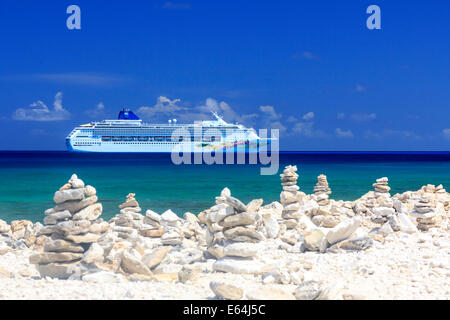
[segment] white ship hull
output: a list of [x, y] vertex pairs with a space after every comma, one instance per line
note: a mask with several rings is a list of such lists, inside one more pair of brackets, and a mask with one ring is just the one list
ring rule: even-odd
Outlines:
[[171, 143], [164, 143], [156, 144], [152, 143], [142, 144], [116, 144], [109, 142], [93, 142], [92, 144], [80, 145], [75, 146], [69, 143], [68, 144], [68, 150], [75, 152], [87, 152], [120, 153], [160, 153], [185, 152], [202, 153], [209, 152], [257, 152], [261, 146], [270, 144], [270, 140], [263, 144], [260, 139], [246, 144], [237, 144], [231, 143], [224, 146], [222, 143], [211, 144], [207, 146], [202, 146], [202, 143], [190, 143], [183, 145]]

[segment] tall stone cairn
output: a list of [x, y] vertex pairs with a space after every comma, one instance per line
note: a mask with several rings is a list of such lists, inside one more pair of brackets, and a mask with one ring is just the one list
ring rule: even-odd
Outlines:
[[[42, 277], [50, 276], [48, 277], [66, 279], [74, 275], [80, 275], [83, 271], [83, 267], [96, 262], [89, 250], [92, 244], [98, 241], [101, 235], [109, 229], [109, 224], [101, 219], [98, 219], [102, 212], [102, 205], [98, 201], [95, 188], [91, 186], [85, 186], [84, 182], [74, 174], [66, 184], [56, 191], [53, 199], [56, 205], [52, 208], [46, 210], [44, 221], [45, 226], [39, 230], [40, 235], [48, 236], [49, 238], [45, 243], [43, 252], [31, 255], [29, 259], [31, 264], [35, 264]], [[103, 255], [101, 253], [96, 255], [102, 259]], [[94, 246], [98, 254], [99, 246]]]
[[314, 188], [314, 192], [317, 198], [317, 203], [321, 206], [325, 206], [329, 204], [329, 194], [331, 194], [331, 190], [329, 187], [327, 180], [327, 176], [323, 174], [322, 174], [317, 177], [318, 181]]
[[383, 177], [376, 180], [376, 183], [373, 184], [375, 193], [375, 197], [386, 196], [390, 196], [389, 192], [391, 189], [388, 184], [388, 179], [387, 177]]
[[216, 197], [216, 205], [210, 208], [205, 217], [207, 226], [206, 241], [208, 253], [218, 259], [213, 265], [213, 270], [225, 272], [256, 274], [262, 272], [262, 263], [255, 259], [257, 248], [256, 244], [265, 238], [257, 229], [258, 216], [256, 212], [262, 203], [262, 200], [249, 204], [249, 208], [235, 197], [232, 197], [229, 189], [225, 188], [219, 197]]
[[437, 223], [437, 218], [436, 213], [431, 202], [430, 198], [426, 197], [427, 196], [422, 196], [419, 201], [415, 204], [414, 209], [415, 213], [417, 217], [416, 219], [417, 223], [417, 228], [422, 231], [427, 231], [431, 228], [435, 227]]
[[126, 198], [126, 201], [119, 206], [121, 212], [113, 218], [110, 222], [114, 221], [114, 226], [112, 229], [120, 238], [125, 239], [134, 238], [138, 235], [138, 231], [144, 220], [144, 216], [140, 214], [141, 210], [139, 204], [135, 198], [135, 193], [129, 193]]
[[285, 219], [284, 223], [288, 229], [292, 229], [296, 227], [297, 221], [300, 217], [301, 214], [299, 210], [301, 205], [301, 200], [302, 194], [299, 190], [299, 186], [297, 184], [298, 175], [296, 172], [298, 167], [289, 165], [284, 168], [283, 174], [280, 175], [282, 183], [281, 184], [283, 190], [280, 195], [280, 201], [283, 206], [282, 214], [282, 218]]

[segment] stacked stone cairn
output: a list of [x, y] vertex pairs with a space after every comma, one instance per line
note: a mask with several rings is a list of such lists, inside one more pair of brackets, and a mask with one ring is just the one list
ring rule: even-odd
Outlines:
[[317, 196], [317, 200], [316, 200], [320, 207], [321, 206], [325, 206], [329, 204], [330, 203], [329, 198], [330, 193], [331, 195], [331, 190], [329, 187], [327, 180], [327, 176], [323, 174], [322, 174], [317, 177], [318, 181], [314, 188], [314, 191], [316, 198]]
[[414, 214], [417, 218], [416, 217], [417, 224], [417, 228], [422, 231], [427, 231], [431, 228], [435, 227], [437, 223], [437, 216], [432, 204], [432, 202], [430, 198], [426, 196], [422, 196], [419, 201], [415, 204], [414, 209]]
[[210, 255], [214, 256], [217, 260], [213, 265], [213, 270], [217, 271], [234, 273], [255, 274], [259, 274], [264, 272], [264, 264], [257, 260], [258, 244], [265, 236], [256, 229], [259, 222], [259, 217], [256, 212], [262, 204], [262, 200], [251, 204], [250, 209], [254, 211], [249, 212], [247, 206], [235, 197], [232, 197], [229, 189], [226, 187], [216, 199], [216, 205], [209, 209], [206, 215], [205, 220], [207, 227], [206, 237], [207, 251]]
[[368, 203], [366, 203], [366, 207], [370, 208], [372, 215], [372, 222], [379, 223], [383, 224], [390, 220], [395, 214], [395, 210], [394, 208], [393, 201], [389, 192], [390, 188], [388, 185], [388, 177], [384, 177], [376, 180], [376, 183], [373, 184], [374, 188], [374, 199]]
[[162, 228], [165, 231], [161, 237], [161, 243], [165, 245], [181, 245], [184, 238], [184, 234], [181, 228], [181, 218], [176, 215], [173, 211], [169, 209], [162, 214], [161, 215], [161, 219], [160, 223]]
[[63, 279], [72, 278], [78, 278], [87, 271], [90, 265], [103, 261], [103, 250], [96, 243], [103, 233], [108, 230], [109, 224], [101, 219], [98, 219], [102, 212], [102, 205], [98, 201], [95, 188], [91, 186], [85, 186], [84, 182], [74, 174], [68, 182], [55, 192], [54, 198], [55, 206], [45, 211], [44, 227], [40, 229], [39, 234], [49, 237], [45, 243], [43, 252], [31, 255], [29, 259], [31, 264], [35, 264], [42, 277], [46, 276]]
[[440, 208], [441, 210], [448, 211], [450, 210], [450, 197], [446, 190], [444, 188], [442, 184], [438, 185], [437, 187], [434, 185], [429, 184], [423, 187], [417, 192], [422, 195], [421, 196], [422, 198], [425, 194], [437, 204], [435, 205], [439, 205], [439, 203], [442, 203], [443, 208]]
[[388, 179], [387, 177], [383, 177], [376, 180], [376, 183], [373, 184], [375, 193], [375, 197], [386, 196], [390, 196], [389, 192], [391, 189], [388, 184]]
[[126, 201], [119, 206], [121, 212], [109, 221], [114, 223], [112, 229], [121, 239], [135, 238], [138, 236], [138, 232], [144, 220], [144, 216], [140, 214], [141, 210], [137, 201], [134, 193], [129, 193], [126, 198]]
[[302, 204], [302, 197], [305, 193], [300, 192], [297, 183], [298, 175], [296, 172], [298, 167], [289, 165], [284, 168], [283, 174], [280, 175], [282, 183], [281, 184], [283, 190], [280, 195], [280, 201], [283, 206], [282, 214], [283, 222], [287, 229], [295, 229], [298, 223], [298, 219], [300, 218], [302, 213], [299, 210]]

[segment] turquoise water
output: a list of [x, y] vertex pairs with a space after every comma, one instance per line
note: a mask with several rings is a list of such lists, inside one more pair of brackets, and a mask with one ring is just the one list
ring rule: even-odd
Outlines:
[[[187, 211], [197, 213], [213, 205], [214, 199], [224, 187], [229, 187], [233, 195], [246, 202], [256, 198], [263, 198], [266, 204], [278, 199], [281, 190], [279, 175], [267, 176], [260, 175], [260, 165], [173, 165], [168, 155], [93, 155], [62, 152], [0, 152], [0, 219], [9, 221], [16, 219], [28, 219], [34, 221], [42, 221], [45, 209], [53, 206], [52, 199], [55, 191], [69, 179], [72, 173], [76, 173], [87, 184], [93, 185], [104, 208], [103, 218], [108, 219], [119, 212], [118, 205], [124, 201], [127, 194], [133, 192], [144, 211], [148, 208], [160, 213], [170, 208], [180, 216]], [[318, 175], [322, 173], [326, 174], [333, 192], [331, 197], [337, 199], [352, 200], [372, 189], [372, 184], [376, 178], [385, 176], [389, 177], [393, 193], [419, 189], [423, 184], [441, 184], [450, 189], [450, 154], [411, 154], [399, 153], [395, 154], [315, 153], [281, 153], [280, 158], [280, 173], [284, 165], [291, 164], [298, 166], [300, 176], [299, 181], [300, 189], [311, 194]]]

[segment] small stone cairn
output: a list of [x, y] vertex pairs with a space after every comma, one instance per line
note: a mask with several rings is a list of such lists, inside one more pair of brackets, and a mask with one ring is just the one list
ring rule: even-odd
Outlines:
[[257, 231], [258, 219], [259, 217], [256, 212], [262, 204], [262, 201], [255, 202], [250, 205], [251, 212], [248, 211], [249, 208], [236, 198], [232, 197], [229, 189], [226, 187], [216, 199], [216, 205], [211, 208], [205, 217], [207, 228], [206, 238], [207, 250], [208, 253], [218, 259], [213, 265], [213, 270], [218, 271], [234, 273], [256, 274], [264, 272], [263, 264], [256, 259], [258, 248], [257, 243], [264, 239], [263, 233]]
[[301, 206], [302, 202], [302, 194], [299, 190], [299, 186], [297, 184], [298, 175], [296, 172], [298, 167], [289, 165], [284, 168], [283, 174], [280, 175], [282, 183], [281, 184], [283, 190], [280, 195], [280, 201], [283, 206], [282, 214], [282, 218], [285, 219], [284, 223], [287, 229], [293, 229], [297, 226], [301, 213], [299, 210]]
[[437, 216], [431, 201], [429, 197], [422, 196], [419, 201], [415, 204], [414, 209], [414, 213], [416, 217], [417, 224], [417, 228], [422, 231], [427, 231], [431, 228], [435, 227], [437, 223]]
[[184, 234], [181, 228], [181, 218], [176, 215], [173, 211], [169, 209], [162, 214], [161, 215], [161, 219], [160, 223], [162, 228], [165, 231], [161, 237], [161, 243], [164, 245], [181, 245], [184, 238]]
[[323, 174], [322, 174], [317, 177], [318, 181], [314, 188], [314, 192], [317, 198], [317, 203], [321, 206], [325, 206], [329, 204], [330, 203], [329, 198], [329, 194], [331, 194], [331, 190], [329, 187], [327, 180], [327, 176]]
[[387, 177], [383, 177], [376, 180], [376, 183], [373, 184], [375, 193], [375, 197], [386, 196], [390, 197], [389, 191], [391, 190], [391, 189], [388, 184], [388, 179]]
[[123, 239], [136, 238], [138, 235], [138, 231], [144, 220], [144, 216], [140, 214], [141, 210], [133, 192], [127, 195], [126, 201], [119, 206], [121, 212], [113, 218], [110, 222], [114, 222], [114, 226], [112, 228], [113, 231], [116, 232], [119, 237]]
[[108, 230], [109, 224], [98, 218], [102, 212], [102, 204], [97, 202], [96, 189], [91, 186], [85, 186], [83, 181], [74, 174], [69, 181], [56, 192], [53, 199], [56, 206], [45, 211], [44, 227], [40, 229], [39, 234], [49, 237], [45, 242], [44, 251], [30, 256], [30, 263], [35, 264], [42, 277], [51, 277], [65, 279], [72, 277], [79, 277], [86, 269], [84, 267], [104, 259], [102, 250], [96, 243], [102, 234]]

